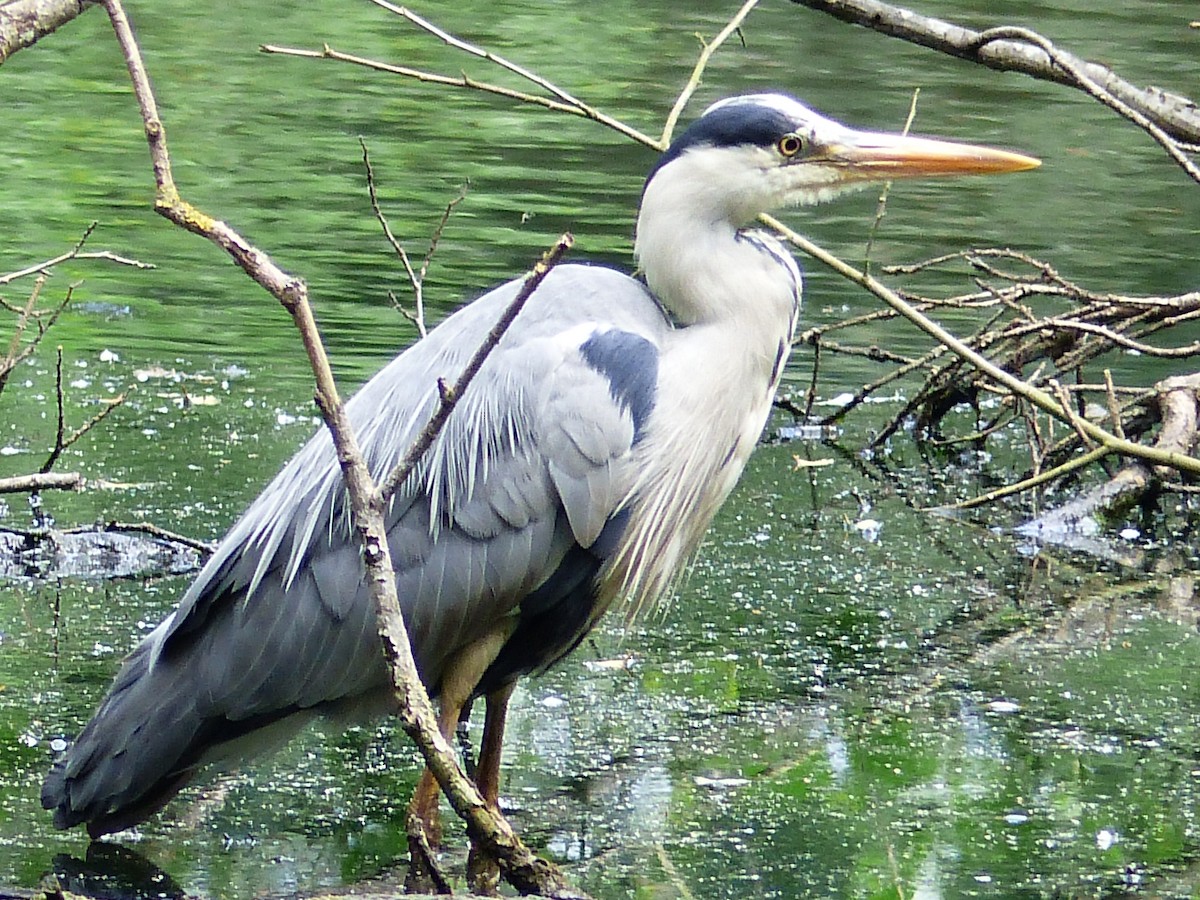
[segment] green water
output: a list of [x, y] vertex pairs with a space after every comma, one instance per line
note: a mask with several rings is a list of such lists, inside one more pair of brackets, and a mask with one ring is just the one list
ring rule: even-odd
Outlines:
[[[504, 793], [525, 836], [597, 898], [886, 897], [1193, 896], [1199, 888], [1200, 658], [1187, 537], [1154, 532], [1154, 520], [1131, 522], [1155, 538], [1132, 566], [1036, 552], [989, 526], [1018, 520], [1001, 509], [966, 524], [915, 511], [1008, 478], [1008, 459], [924, 455], [902, 438], [874, 457], [860, 451], [894, 406], [863, 409], [835, 446], [764, 445], [719, 520], [687, 586], [663, 620], [604, 630], [559, 669], [522, 687], [514, 700]], [[652, 154], [595, 125], [484, 96], [418, 85], [339, 64], [262, 56], [258, 44], [330, 45], [395, 63], [516, 83], [361, 2], [328, 5], [132, 3], [184, 194], [235, 226], [308, 282], [339, 374], [349, 390], [415, 336], [386, 300], [406, 282], [369, 211], [357, 138], [367, 140], [393, 229], [419, 257], [445, 204], [471, 181], [429, 272], [431, 317], [525, 268], [564, 229], [577, 234], [576, 257], [628, 266], [633, 210]], [[0, 271], [64, 252], [95, 219], [92, 244], [155, 264], [153, 271], [82, 261], [59, 267], [44, 289], [48, 298], [81, 281], [51, 340], [63, 345], [70, 421], [92, 416], [99, 400], [136, 385], [130, 401], [59, 464], [126, 487], [45, 498], [58, 524], [147, 519], [206, 540], [218, 537], [313, 427], [307, 365], [287, 316], [213, 248], [154, 215], [146, 150], [122, 65], [99, 10], [0, 67]], [[1142, 135], [1073, 91], [969, 67], [841, 24], [783, 2], [767, 2], [712, 64], [691, 110], [732, 92], [780, 87], [855, 125], [898, 128], [920, 86], [919, 131], [1019, 148], [1046, 161], [1021, 177], [895, 187], [872, 256], [877, 264], [913, 260], [974, 245], [1010, 245], [1048, 258], [1067, 275], [1097, 289], [1164, 294], [1196, 287], [1200, 195]], [[303, 736], [272, 759], [224, 780], [209, 779], [126, 843], [188, 893], [221, 898], [307, 890], [383, 876], [403, 861], [403, 810], [417, 773], [413, 753], [387, 725]], [[89, 855], [84, 836], [54, 832], [36, 800], [52, 737], [78, 729], [131, 644], [173, 606], [187, 578], [0, 582], [0, 884], [34, 886], [47, 870], [73, 870]], [[653, 132], [689, 73], [700, 35], [713, 35], [733, 11], [729, 3], [498, 3], [420, 7], [443, 26], [533, 68], [606, 111]], [[1061, 0], [1042, 4], [929, 3], [921, 10], [973, 24], [1024, 23], [1136, 80], [1195, 93], [1200, 60], [1179, 4], [1140, 2], [1104, 10]], [[36, 470], [53, 438], [53, 348], [48, 344], [0, 396], [0, 475]], [[866, 195], [788, 218], [828, 249], [860, 260], [876, 202]], [[809, 265], [806, 326], [873, 309], [875, 301]], [[835, 360], [820, 376], [823, 397], [853, 389], [879, 372], [861, 360]], [[871, 339], [903, 353], [924, 345], [916, 332], [893, 322]], [[1124, 378], [1150, 384], [1172, 367], [1123, 358]], [[28, 525], [23, 499], [6, 497], [0, 525]], [[884, 523], [878, 542], [866, 541], [853, 524], [868, 516]], [[801, 351], [788, 378], [803, 388], [812, 361]], [[834, 463], [796, 472], [794, 453]], [[945, 275], [932, 288], [967, 289], [964, 279]], [[93, 865], [111, 874], [114, 862], [93, 849]], [[20, 303], [29, 280], [0, 291]]]

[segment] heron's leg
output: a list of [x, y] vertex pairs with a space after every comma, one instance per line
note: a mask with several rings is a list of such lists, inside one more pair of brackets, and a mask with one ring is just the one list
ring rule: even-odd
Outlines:
[[[439, 812], [440, 788], [430, 769], [424, 768], [409, 806], [409, 816], [417, 818], [431, 847], [436, 848], [441, 842], [441, 829]], [[449, 740], [457, 725], [460, 709], [464, 701], [455, 702], [455, 698], [443, 695], [438, 718], [438, 726], [443, 738]]]
[[[475, 780], [485, 802], [495, 811], [499, 808], [499, 785], [502, 748], [509, 699], [515, 686], [513, 681], [486, 695], [486, 707], [485, 722]], [[482, 896], [496, 896], [500, 875], [499, 864], [495, 857], [476, 841], [472, 840], [467, 865], [468, 882], [473, 892]]]
[[[495, 622], [489, 630], [475, 641], [461, 648], [446, 661], [439, 691], [440, 705], [438, 724], [442, 736], [449, 742], [458, 722], [461, 710], [467, 705], [484, 675], [515, 627], [516, 617], [506, 617]], [[441, 833], [438, 811], [440, 789], [431, 772], [427, 768], [422, 774], [409, 807], [410, 833], [410, 865], [405, 887], [411, 892], [428, 892], [438, 887], [436, 865], [430, 851], [440, 843]]]
[[[451, 892], [437, 863], [435, 854], [442, 838], [439, 811], [440, 787], [427, 766], [422, 772], [409, 807], [408, 822], [409, 865], [405, 881], [406, 893], [442, 894]], [[448, 739], [456, 727], [462, 701], [443, 692], [437, 725], [443, 737]]]

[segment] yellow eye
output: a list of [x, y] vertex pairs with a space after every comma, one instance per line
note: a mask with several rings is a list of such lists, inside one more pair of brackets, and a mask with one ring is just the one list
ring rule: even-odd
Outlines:
[[777, 148], [782, 156], [790, 158], [799, 155], [805, 148], [805, 139], [796, 133], [789, 133], [780, 138], [777, 143]]

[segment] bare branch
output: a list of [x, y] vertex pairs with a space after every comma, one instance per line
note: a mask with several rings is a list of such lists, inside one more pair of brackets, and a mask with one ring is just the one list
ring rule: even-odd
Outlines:
[[1055, 47], [1049, 40], [1028, 29], [1012, 27], [1002, 27], [988, 30], [977, 37], [980, 48], [997, 41], [1014, 40], [1025, 41], [1038, 47], [1049, 57], [1053, 64], [1067, 73], [1081, 89], [1146, 131], [1188, 175], [1194, 181], [1200, 184], [1200, 169], [1187, 156], [1176, 140], [1148, 116], [1116, 96], [1113, 92], [1088, 74], [1085, 63]]
[[[863, 271], [869, 274], [870, 270], [870, 261], [875, 239], [886, 213], [887, 202], [893, 182], [887, 181], [883, 185], [879, 195], [874, 219], [868, 231], [867, 242], [864, 252], [863, 265]], [[901, 134], [909, 135], [917, 110], [917, 106], [920, 94], [919, 86], [913, 92], [908, 113]]]
[[690, 77], [674, 103], [666, 119], [658, 144], [660, 149], [665, 149], [670, 143], [680, 115], [701, 82], [703, 73], [712, 55], [730, 36], [736, 32], [749, 14], [757, 5], [760, 0], [746, 0], [723, 29], [709, 42], [704, 44]]
[[1105, 383], [1106, 404], [1113, 429], [1113, 433], [1124, 439], [1125, 435], [1115, 388], [1110, 369], [1105, 368], [1103, 372]]
[[430, 265], [440, 243], [442, 236], [451, 216], [456, 208], [465, 200], [470, 188], [470, 181], [466, 180], [463, 184], [457, 196], [447, 203], [439, 220], [430, 238], [430, 245], [424, 257], [418, 275], [419, 281], [423, 285]]
[[15, 367], [32, 353], [41, 338], [36, 338], [27, 345], [22, 346], [22, 339], [36, 308], [38, 297], [46, 279], [43, 274], [37, 278], [25, 306], [18, 310], [18, 317], [7, 352], [0, 360], [0, 392], [3, 392], [10, 374]]
[[414, 293], [414, 314], [405, 313], [416, 325], [421, 338], [428, 336], [424, 316], [423, 289], [422, 280], [415, 271], [406, 250], [395, 236], [379, 203], [373, 169], [365, 140], [360, 136], [359, 141], [363, 154], [363, 161], [366, 174], [370, 205], [377, 220], [380, 224], [387, 240], [402, 263]]
[[56, 257], [18, 271], [0, 275], [0, 286], [30, 275], [40, 273], [45, 273], [47, 269], [66, 261], [77, 259], [103, 260], [141, 269], [153, 269], [157, 267], [153, 264], [140, 261], [134, 258], [127, 257], [108, 251], [98, 251], [80, 252], [76, 249]]
[[454, 210], [465, 198], [469, 189], [469, 181], [465, 183], [456, 197], [447, 203], [430, 239], [430, 244], [419, 270], [415, 269], [406, 250], [393, 233], [379, 202], [373, 168], [364, 139], [360, 135], [359, 142], [363, 152], [363, 160], [367, 178], [368, 192], [372, 210], [394, 252], [400, 258], [414, 295], [414, 308], [412, 312], [406, 310], [391, 291], [388, 296], [393, 305], [407, 318], [415, 324], [422, 339], [427, 336], [424, 301], [424, 283], [428, 270], [450, 217]]
[[449, 33], [408, 9], [394, 5], [386, 0], [370, 0], [374, 4], [399, 16], [436, 37], [453, 48], [493, 63], [501, 68], [513, 73], [543, 89], [567, 105], [581, 109], [587, 109], [586, 105], [553, 83], [502, 57], [459, 38]]
[[30, 46], [75, 18], [95, 3], [91, 0], [10, 0], [0, 4], [0, 66], [17, 50]]
[[65, 405], [63, 389], [63, 373], [62, 369], [63, 357], [63, 350], [61, 344], [56, 350], [55, 385], [56, 409], [56, 425], [55, 444], [51, 452], [39, 471], [44, 474], [50, 471], [63, 450], [65, 427]]
[[469, 89], [500, 96], [598, 122], [642, 144], [657, 149], [662, 149], [655, 139], [587, 105], [575, 105], [472, 79], [465, 75], [448, 76], [407, 67], [393, 65], [341, 52], [325, 45], [321, 51], [315, 51], [261, 44], [260, 50], [265, 53], [315, 59], [327, 59], [359, 65], [371, 69], [414, 79], [422, 82]]
[[[875, 0], [793, 0], [793, 2], [849, 22], [944, 53], [1003, 71], [1016, 71], [1038, 78], [1074, 87], [1079, 86], [1078, 80], [1048, 57], [1045, 52], [1022, 41], [1004, 40], [980, 42], [981, 33], [958, 25]], [[1108, 93], [1144, 115], [1176, 140], [1200, 143], [1200, 109], [1193, 100], [1155, 88], [1141, 88], [1120, 77], [1107, 67], [1060, 52], [1059, 61], [1067, 60]]]
[[64, 451], [81, 439], [87, 433], [106, 419], [112, 412], [125, 403], [129, 391], [124, 392], [113, 398], [102, 400], [102, 408], [69, 434], [65, 433], [63, 409], [63, 398], [61, 380], [61, 348], [59, 348], [58, 376], [56, 380], [56, 389], [59, 412], [55, 446], [42, 468], [41, 472], [49, 472]]
[[104, 1], [129, 70], [149, 144], [157, 189], [156, 210], [175, 223], [217, 244], [289, 311], [299, 329], [317, 381], [316, 400], [334, 442], [349, 497], [353, 527], [361, 543], [368, 591], [378, 611], [378, 628], [391, 675], [402, 727], [418, 746], [430, 770], [470, 832], [504, 865], [506, 877], [519, 891], [566, 894], [565, 883], [557, 868], [532, 854], [499, 811], [490, 808], [461, 769], [451, 747], [441, 736], [428, 695], [419, 678], [396, 593], [396, 580], [383, 519], [384, 501], [370, 474], [345, 411], [308, 301], [306, 284], [280, 270], [266, 254], [246, 242], [235, 230], [191, 206], [181, 198], [174, 184], [166, 138], [140, 52], [120, 0]]
[[449, 416], [486, 360], [517, 315], [548, 273], [563, 257], [573, 244], [573, 236], [565, 233], [526, 277], [520, 289], [466, 365], [452, 387], [440, 381], [438, 407], [405, 455], [383, 482], [381, 494], [385, 502], [402, 486], [443, 428]]
[[1099, 446], [1081, 456], [1075, 457], [1060, 466], [1044, 471], [1022, 481], [993, 490], [965, 501], [961, 501], [939, 509], [970, 509], [1047, 484], [1072, 472], [1087, 467], [1112, 453], [1107, 447]]

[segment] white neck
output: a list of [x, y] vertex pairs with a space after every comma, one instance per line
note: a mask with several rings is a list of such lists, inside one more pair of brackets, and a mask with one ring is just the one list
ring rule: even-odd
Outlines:
[[[737, 185], [692, 170], [692, 157], [685, 156], [657, 172], [647, 186], [638, 219], [635, 255], [653, 293], [680, 326], [737, 322], [738, 333], [754, 342], [756, 337], [774, 347], [782, 332], [789, 330], [799, 302], [801, 279], [791, 255], [774, 239], [762, 233], [741, 231], [754, 214], [737, 200], [743, 194]], [[721, 189], [697, 190], [697, 184], [721, 184]]]
[[[608, 563], [617, 592], [631, 599], [633, 614], [670, 593], [672, 583], [694, 554], [711, 519], [736, 482], [765, 423], [790, 346], [802, 288], [799, 272], [789, 253], [767, 234], [741, 231], [738, 226], [747, 223], [730, 196], [728, 181], [697, 179], [684, 156], [655, 173], [647, 188], [639, 218], [635, 251], [653, 293], [678, 326], [664, 337], [658, 377], [659, 395], [669, 401], [656, 404], [637, 452], [637, 473], [630, 491], [632, 514], [619, 551]], [[705, 191], [705, 183], [724, 187]]]

